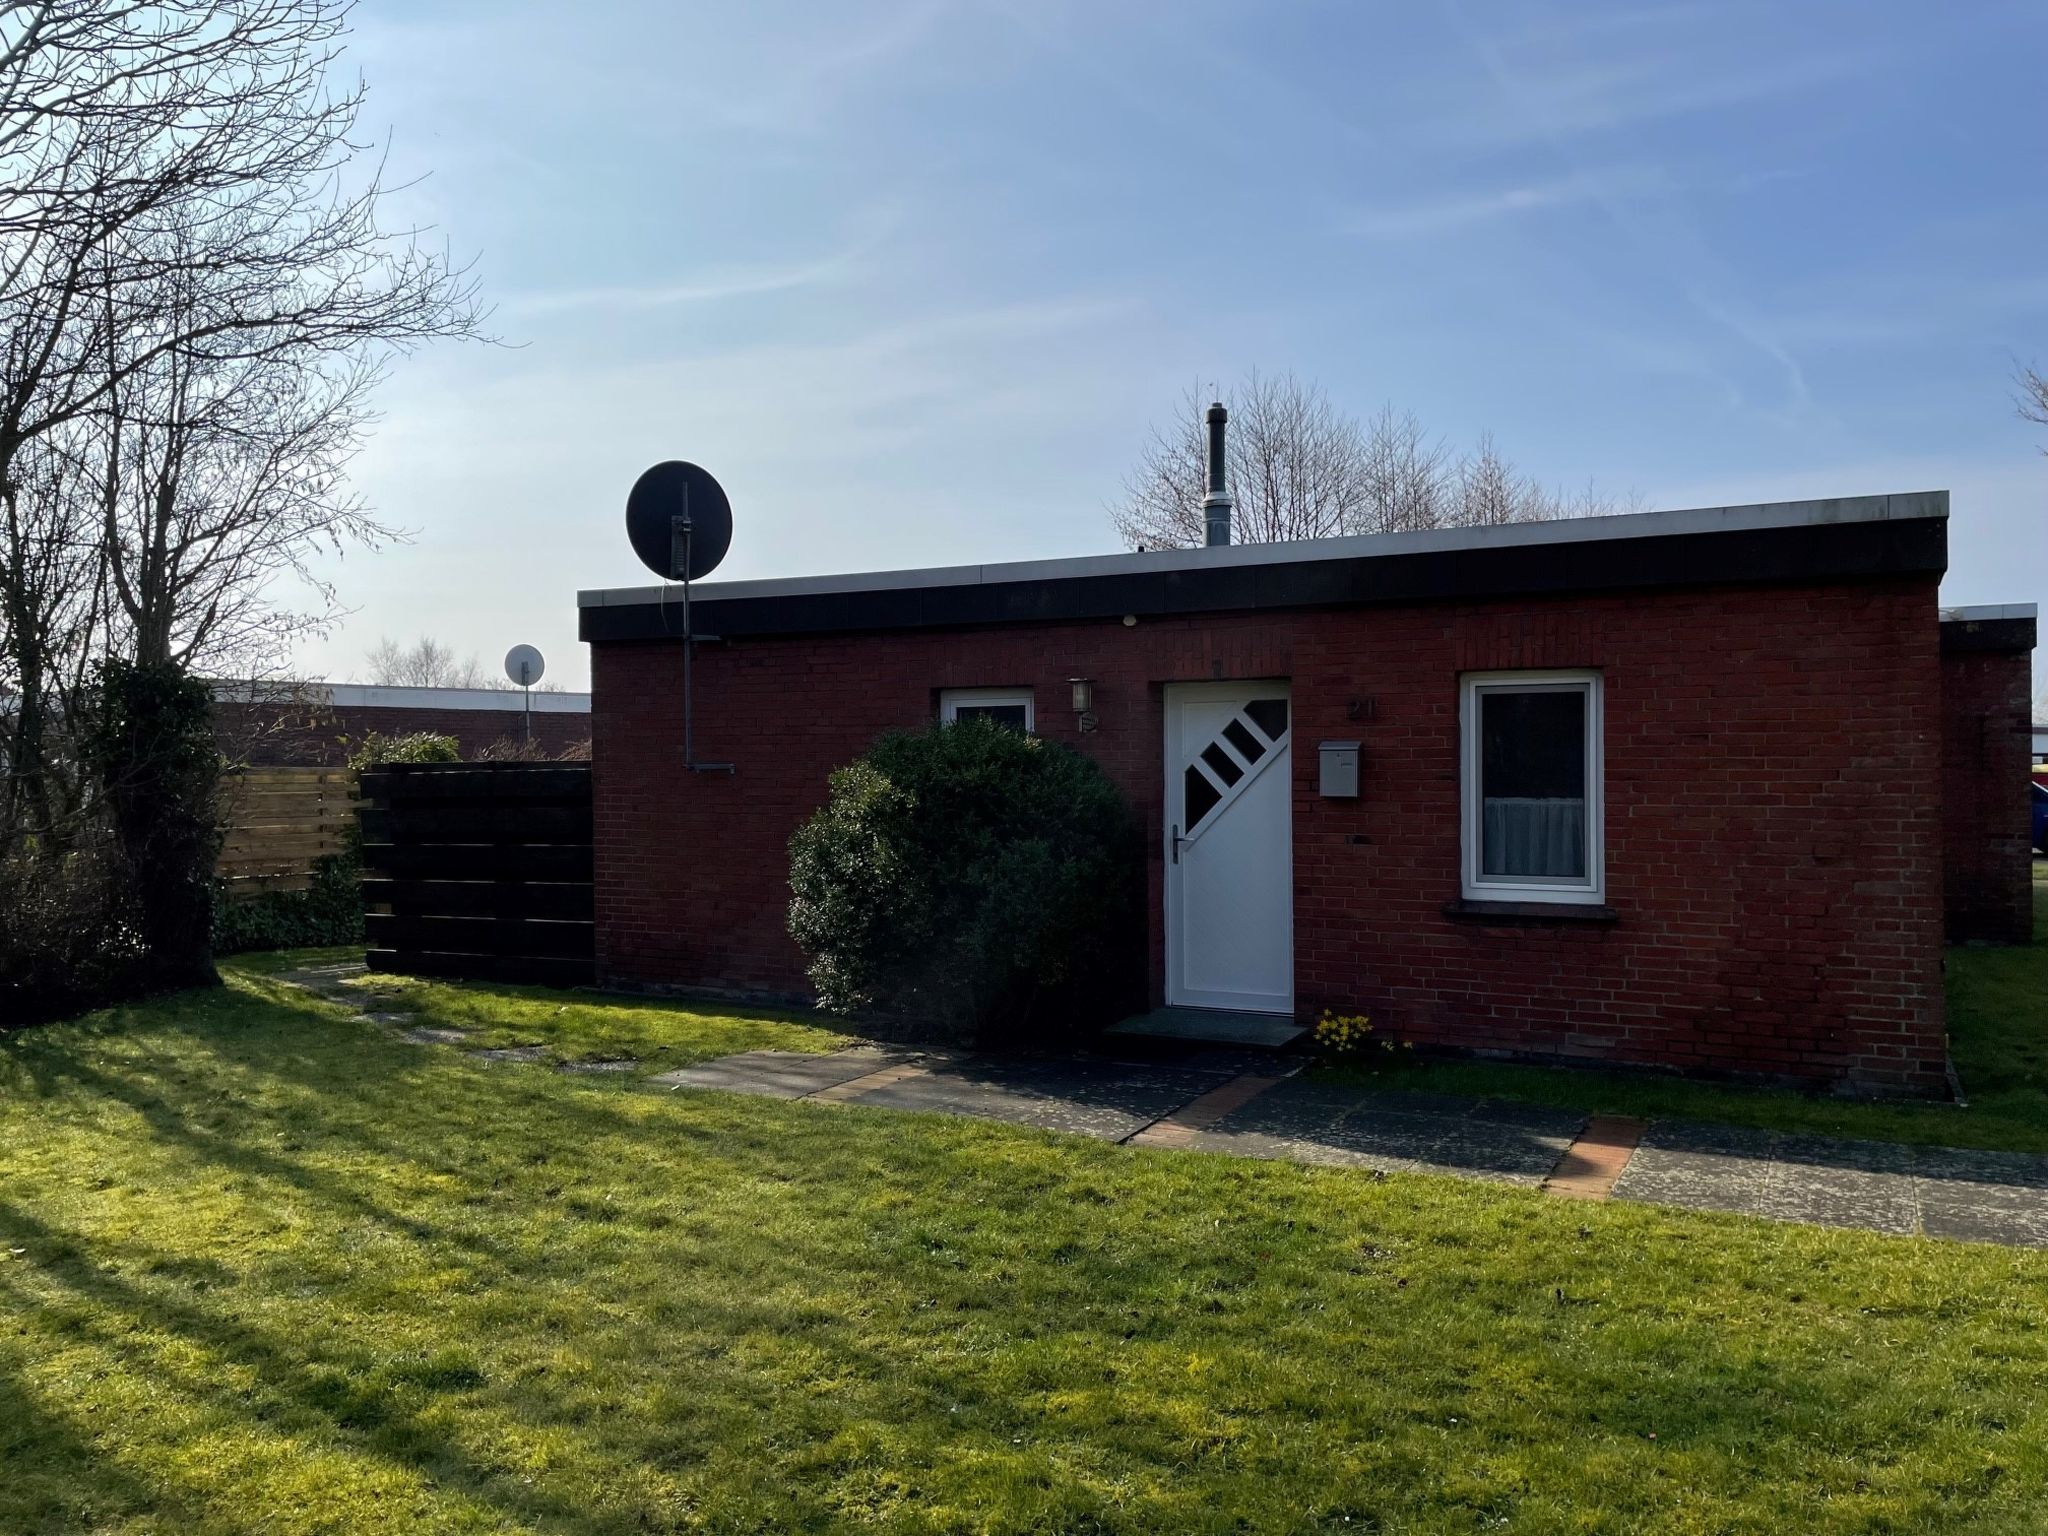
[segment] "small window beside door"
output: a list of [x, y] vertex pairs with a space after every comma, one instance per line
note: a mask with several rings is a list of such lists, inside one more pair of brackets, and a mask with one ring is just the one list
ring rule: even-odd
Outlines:
[[1592, 671], [1467, 674], [1461, 685], [1463, 894], [1467, 900], [1508, 900], [1592, 904], [1604, 902], [1602, 698], [1600, 675]]
[[1029, 689], [1007, 688], [942, 689], [939, 696], [941, 721], [949, 723], [962, 719], [981, 718], [1028, 733], [1035, 729], [1033, 694]]

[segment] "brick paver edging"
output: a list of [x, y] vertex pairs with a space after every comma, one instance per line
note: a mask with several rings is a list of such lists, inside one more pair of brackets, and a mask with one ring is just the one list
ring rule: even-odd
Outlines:
[[929, 1066], [916, 1061], [886, 1066], [877, 1070], [803, 1096], [801, 1101], [812, 1103], [847, 1103], [872, 1090], [888, 1086], [901, 1081], [928, 1075]]
[[1541, 1186], [1544, 1192], [1565, 1198], [1606, 1201], [1648, 1129], [1646, 1120], [1620, 1116], [1592, 1116]]
[[1193, 1144], [1194, 1138], [1284, 1079], [1275, 1077], [1246, 1074], [1232, 1079], [1136, 1132], [1125, 1141], [1128, 1146], [1185, 1149]]

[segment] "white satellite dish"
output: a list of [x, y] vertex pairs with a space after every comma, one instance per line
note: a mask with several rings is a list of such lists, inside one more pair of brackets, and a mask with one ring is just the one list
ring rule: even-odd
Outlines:
[[514, 646], [506, 655], [504, 665], [507, 676], [515, 684], [524, 688], [529, 688], [538, 683], [544, 674], [544, 659], [536, 647], [525, 643]]
[[532, 739], [531, 706], [531, 688], [543, 677], [545, 664], [542, 655], [535, 646], [527, 644], [517, 644], [506, 655], [504, 665], [508, 678], [524, 690], [523, 740], [530, 746]]

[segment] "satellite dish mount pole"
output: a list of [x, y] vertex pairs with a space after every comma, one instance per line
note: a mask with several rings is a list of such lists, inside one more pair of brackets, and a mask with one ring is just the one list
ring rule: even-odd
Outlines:
[[689, 512], [688, 491], [686, 486], [683, 492], [683, 510], [671, 519], [672, 553], [672, 568], [681, 572], [683, 591], [682, 608], [684, 635], [684, 757], [686, 769], [696, 770], [693, 735], [693, 657], [695, 641], [690, 611], [690, 584], [693, 523]]
[[702, 468], [678, 459], [655, 464], [639, 477], [627, 499], [627, 528], [635, 553], [663, 581], [663, 635], [674, 636], [666, 621], [666, 600], [671, 584], [681, 584], [683, 660], [683, 755], [686, 772], [734, 774], [737, 766], [730, 762], [700, 762], [696, 755], [694, 729], [694, 656], [699, 641], [717, 643], [718, 635], [701, 635], [695, 630], [691, 589], [695, 577], [709, 574], [722, 561], [731, 539], [731, 510], [723, 488]]

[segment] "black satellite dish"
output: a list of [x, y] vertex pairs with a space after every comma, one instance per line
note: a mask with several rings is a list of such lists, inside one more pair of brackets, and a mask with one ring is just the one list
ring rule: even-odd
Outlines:
[[644, 471], [629, 492], [626, 517], [629, 540], [641, 561], [666, 581], [680, 581], [683, 654], [683, 762], [691, 773], [733, 773], [734, 764], [698, 762], [694, 753], [693, 660], [697, 643], [717, 638], [698, 634], [691, 625], [690, 583], [714, 571], [727, 553], [732, 533], [731, 508], [725, 492], [708, 472], [693, 463], [672, 460], [659, 463]]
[[706, 576], [719, 565], [729, 549], [732, 530], [731, 506], [723, 489], [707, 471], [692, 463], [671, 460], [654, 465], [640, 476], [629, 493], [626, 514], [628, 537], [638, 558], [665, 580], [692, 581]]

